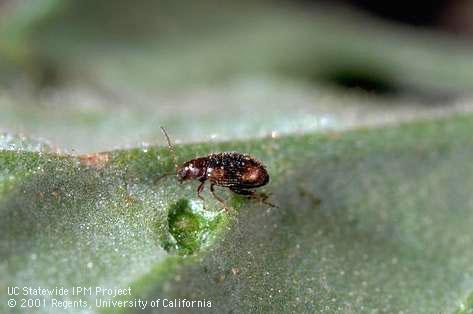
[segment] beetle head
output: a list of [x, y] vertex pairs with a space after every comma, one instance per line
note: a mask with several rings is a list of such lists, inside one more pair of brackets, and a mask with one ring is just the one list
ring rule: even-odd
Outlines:
[[182, 166], [178, 168], [177, 172], [177, 176], [180, 183], [181, 183], [186, 180], [195, 179], [200, 178], [202, 175], [202, 169], [198, 167], [191, 162], [187, 162], [182, 165]]

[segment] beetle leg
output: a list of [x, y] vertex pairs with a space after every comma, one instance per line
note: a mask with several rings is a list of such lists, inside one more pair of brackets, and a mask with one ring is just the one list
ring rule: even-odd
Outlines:
[[197, 192], [197, 196], [202, 200], [203, 204], [203, 209], [205, 209], [205, 201], [204, 197], [200, 194], [203, 190], [205, 186], [205, 181], [201, 181], [200, 185], [198, 187]]
[[271, 207], [279, 207], [273, 204], [268, 201], [267, 200], [269, 196], [267, 194], [263, 193], [258, 193], [254, 191], [241, 189], [240, 190], [236, 189], [231, 189], [234, 193], [247, 196], [249, 199], [253, 199], [261, 201], [262, 203], [267, 205]]
[[229, 209], [224, 200], [215, 193], [214, 184], [211, 184], [210, 187], [211, 192], [214, 197], [223, 205], [225, 211], [228, 211]]

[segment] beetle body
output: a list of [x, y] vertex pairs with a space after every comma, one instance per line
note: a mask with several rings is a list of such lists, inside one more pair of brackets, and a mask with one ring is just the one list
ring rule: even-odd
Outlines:
[[250, 189], [260, 187], [266, 185], [269, 181], [269, 176], [264, 166], [259, 161], [248, 155], [235, 152], [225, 152], [223, 153], [215, 153], [205, 157], [200, 157], [189, 161], [183, 164], [177, 171], [179, 180], [183, 181], [191, 179], [197, 179], [202, 182], [209, 180], [212, 184], [229, 188], [234, 191]]
[[214, 153], [204, 157], [200, 157], [187, 161], [178, 167], [176, 154], [168, 136], [164, 128], [162, 128], [164, 134], [168, 142], [169, 148], [172, 151], [176, 168], [177, 177], [180, 182], [191, 180], [199, 180], [200, 184], [197, 190], [197, 196], [205, 201], [201, 195], [206, 181], [210, 181], [210, 190], [214, 197], [227, 208], [224, 201], [220, 197], [215, 194], [214, 186], [219, 186], [228, 188], [235, 193], [259, 199], [264, 203], [273, 207], [274, 205], [266, 201], [267, 197], [265, 194], [258, 194], [251, 190], [266, 185], [269, 181], [269, 175], [266, 169], [262, 163], [249, 155], [236, 152], [230, 152]]

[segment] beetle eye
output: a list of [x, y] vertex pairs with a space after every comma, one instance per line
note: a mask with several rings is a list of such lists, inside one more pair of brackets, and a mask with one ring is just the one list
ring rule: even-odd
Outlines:
[[179, 182], [181, 183], [186, 179], [188, 178], [189, 173], [189, 169], [187, 166], [178, 170], [177, 175]]
[[176, 175], [179, 180], [181, 180], [185, 174], [185, 169], [182, 168], [177, 170], [177, 174]]

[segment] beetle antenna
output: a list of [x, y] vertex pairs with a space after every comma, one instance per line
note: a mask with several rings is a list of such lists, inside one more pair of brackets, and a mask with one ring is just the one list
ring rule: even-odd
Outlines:
[[173, 160], [176, 170], [177, 172], [178, 168], [177, 157], [174, 147], [171, 142], [169, 137], [164, 127], [160, 126], [162, 127], [160, 127], [164, 134], [168, 144], [168, 147], [172, 154]]

